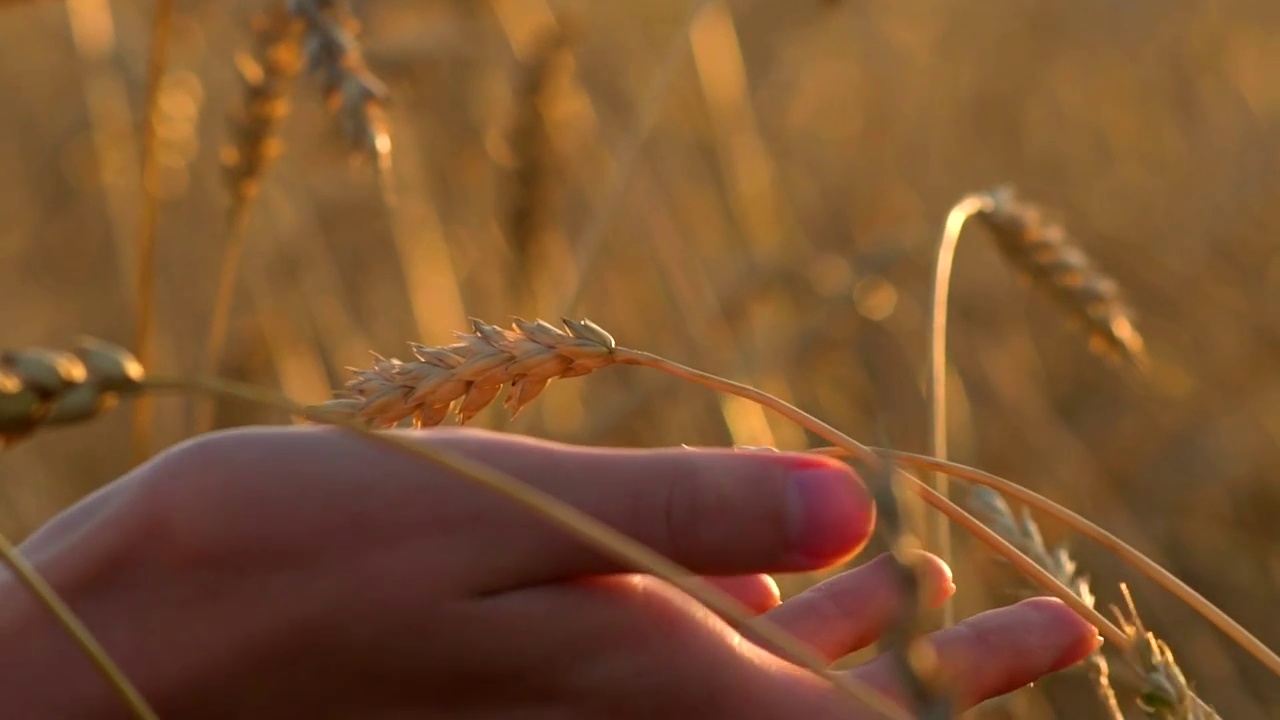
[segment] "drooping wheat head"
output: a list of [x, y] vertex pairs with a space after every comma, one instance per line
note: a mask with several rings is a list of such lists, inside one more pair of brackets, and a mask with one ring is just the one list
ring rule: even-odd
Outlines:
[[237, 53], [235, 60], [243, 88], [243, 102], [231, 120], [232, 140], [221, 150], [225, 176], [233, 198], [233, 208], [243, 208], [256, 195], [266, 168], [282, 152], [278, 135], [281, 123], [288, 111], [288, 97], [293, 80], [301, 66], [301, 41], [304, 24], [300, 19], [288, 13], [282, 5], [278, 5], [268, 12], [255, 16], [252, 21], [253, 49], [249, 52]]
[[1143, 369], [1147, 364], [1147, 355], [1143, 338], [1135, 326], [1131, 309], [1124, 303], [1118, 283], [1098, 267], [1061, 225], [1050, 221], [1039, 207], [1019, 199], [1010, 187], [1005, 186], [989, 191], [990, 205], [973, 216], [989, 229], [1003, 255], [1082, 326], [1088, 334], [1091, 348], [1102, 354], [1126, 360]]
[[389, 150], [389, 138], [384, 106], [389, 94], [385, 85], [367, 66], [358, 38], [359, 24], [346, 0], [289, 0], [289, 11], [304, 22], [303, 52], [308, 70], [318, 77], [326, 104], [339, 120], [343, 133], [352, 145], [381, 159]]
[[112, 407], [119, 395], [137, 392], [144, 378], [143, 368], [133, 355], [118, 346], [93, 339], [82, 339], [71, 352], [34, 348], [0, 351], [0, 448], [22, 439], [43, 425], [70, 424], [94, 418]]
[[514, 414], [535, 398], [552, 379], [581, 376], [614, 363], [615, 342], [609, 334], [589, 320], [564, 320], [565, 332], [541, 320], [531, 322], [516, 318], [509, 330], [473, 319], [474, 334], [457, 333], [460, 342], [441, 347], [411, 344], [416, 360], [406, 362], [375, 355], [372, 369], [351, 369], [355, 375], [336, 399], [310, 409], [313, 417], [336, 417], [361, 420], [373, 427], [390, 427], [409, 419], [416, 428], [440, 425], [452, 412], [462, 424], [493, 402], [504, 386], [510, 389], [503, 406]]

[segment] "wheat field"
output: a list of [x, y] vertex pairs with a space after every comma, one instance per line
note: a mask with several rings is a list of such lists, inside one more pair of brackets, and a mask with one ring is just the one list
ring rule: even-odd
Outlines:
[[[1105, 527], [1188, 583], [1272, 648], [1280, 647], [1280, 482], [1280, 81], [1280, 6], [1262, 0], [918, 2], [713, 0], [388, 0], [352, 2], [363, 59], [352, 83], [268, 50], [272, 1], [176, 2], [153, 114], [151, 193], [144, 190], [148, 64], [155, 5], [131, 0], [0, 0], [0, 347], [67, 346], [82, 333], [133, 348], [139, 315], [139, 238], [147, 234], [146, 199], [157, 198], [153, 373], [199, 373], [217, 355], [217, 374], [279, 390], [300, 403], [322, 404], [376, 353], [412, 359], [409, 342], [444, 346], [474, 318], [590, 318], [627, 345], [765, 390], [866, 442], [930, 453], [929, 324], [935, 249], [950, 207], [970, 193], [1009, 184], [1048, 212], [1121, 290], [1146, 347], [1143, 371], [1095, 351], [1036, 271], [1013, 273], [999, 238], [977, 221], [963, 231], [951, 283], [946, 382], [949, 458], [1011, 479]], [[821, 438], [740, 398], [724, 397], [643, 368], [624, 366], [553, 384], [512, 419], [499, 408], [483, 409], [471, 423], [586, 444], [821, 447]], [[1180, 602], [1101, 549], [1046, 518], [1040, 524], [1049, 546], [1065, 540], [1103, 608], [1125, 605], [1118, 583], [1128, 583], [1146, 626], [1169, 644], [1197, 694], [1226, 718], [1280, 718], [1280, 680]], [[15, 539], [135, 463], [130, 404], [90, 425], [46, 430], [0, 455], [0, 530]], [[167, 396], [155, 398], [147, 448], [154, 453], [201, 427], [291, 422], [286, 412]], [[974, 712], [979, 717], [1105, 718], [1085, 670], [1063, 673]], [[1030, 592], [1027, 584], [964, 533], [955, 533], [956, 610], [962, 617]], [[244, 242], [222, 349], [209, 338], [227, 240]], [[1124, 716], [1140, 718], [1136, 678], [1111, 663]], [[273, 61], [286, 76], [277, 87], [257, 82]], [[248, 137], [259, 154], [228, 150]], [[816, 578], [785, 577], [788, 592]]]

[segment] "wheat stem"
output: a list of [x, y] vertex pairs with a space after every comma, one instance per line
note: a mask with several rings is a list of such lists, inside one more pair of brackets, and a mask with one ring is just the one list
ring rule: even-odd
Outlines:
[[[1129, 643], [1124, 634], [1100, 613], [1086, 604], [1058, 580], [972, 516], [940, 494], [917, 479], [899, 472], [908, 479], [910, 487], [930, 505], [985, 544], [1044, 589], [1068, 605], [1097, 628], [1106, 640], [1122, 648]], [[617, 347], [614, 351], [618, 363], [640, 365], [664, 372], [718, 391], [733, 394], [755, 402], [787, 418], [837, 446], [855, 458], [873, 465], [881, 461], [875, 452], [826, 423], [763, 391], [687, 367], [646, 352]]]
[[[918, 454], [883, 448], [870, 449], [894, 461], [917, 468], [946, 474], [954, 478], [985, 486], [1055, 518], [1073, 531], [1097, 543], [1186, 604], [1280, 677], [1280, 657], [1237, 622], [1218, 608], [1210, 601], [1167, 570], [1113, 534], [1066, 507], [1011, 481], [975, 468]], [[849, 456], [848, 451], [837, 447], [816, 449], [817, 453], [833, 456]]]
[[[152, 29], [150, 54], [148, 66], [143, 142], [142, 213], [137, 260], [137, 323], [134, 353], [144, 367], [149, 367], [153, 358], [156, 320], [155, 296], [156, 256], [160, 206], [159, 187], [159, 164], [157, 121], [161, 83], [168, 63], [168, 43], [174, 11], [174, 0], [156, 0]], [[134, 406], [132, 425], [133, 461], [138, 464], [149, 456], [153, 407], [148, 398], [141, 398]]]
[[[948, 452], [946, 396], [946, 336], [950, 279], [957, 245], [965, 222], [976, 213], [990, 207], [991, 201], [983, 195], [970, 195], [955, 205], [948, 214], [937, 250], [929, 318], [930, 338], [928, 357], [929, 372], [927, 388], [930, 422], [928, 441], [928, 454], [945, 461]], [[937, 553], [942, 560], [949, 563], [951, 558], [951, 525], [944, 516], [938, 516], [935, 528], [935, 539]], [[944, 497], [949, 495], [949, 479], [947, 475], [934, 472], [931, 476], [931, 484]], [[954, 621], [955, 607], [950, 598], [943, 607], [943, 626], [950, 626]]]

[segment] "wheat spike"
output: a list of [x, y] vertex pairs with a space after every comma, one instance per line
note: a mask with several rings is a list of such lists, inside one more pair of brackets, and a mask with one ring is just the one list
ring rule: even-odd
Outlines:
[[508, 330], [473, 319], [473, 334], [458, 333], [459, 343], [438, 347], [411, 344], [416, 360], [407, 362], [375, 355], [372, 369], [351, 369], [355, 375], [338, 398], [307, 410], [312, 419], [337, 418], [362, 421], [376, 428], [391, 427], [407, 419], [416, 427], [438, 426], [452, 412], [462, 424], [493, 402], [504, 386], [510, 389], [503, 405], [514, 415], [540, 393], [552, 379], [584, 375], [615, 362], [613, 337], [589, 320], [564, 320], [564, 331], [542, 320], [531, 322], [516, 318]]
[[359, 25], [346, 0], [289, 0], [289, 11], [304, 22], [303, 52], [308, 69], [319, 78], [325, 101], [339, 119], [344, 134], [353, 146], [376, 155], [385, 154], [389, 144], [384, 106], [389, 94], [385, 85], [367, 66], [357, 36]]
[[1112, 610], [1120, 627], [1131, 641], [1126, 658], [1142, 675], [1143, 687], [1139, 695], [1139, 704], [1150, 714], [1172, 720], [1220, 720], [1220, 715], [1193, 693], [1167, 644], [1145, 628], [1126, 584], [1120, 584], [1128, 612], [1127, 616], [1113, 605]]
[[280, 154], [281, 148], [278, 136], [280, 125], [288, 110], [288, 96], [291, 84], [301, 65], [302, 21], [288, 13], [283, 6], [277, 6], [273, 11], [255, 16], [252, 21], [254, 44], [252, 52], [238, 53], [235, 61], [242, 83], [244, 100], [239, 112], [231, 119], [233, 141], [223, 148], [222, 157], [227, 182], [237, 207], [246, 205], [256, 194], [267, 165]]
[[[1124, 655], [1124, 660], [1137, 671], [1140, 677], [1139, 699], [1149, 712], [1177, 720], [1211, 720], [1220, 717], [1193, 693], [1167, 645], [1143, 627], [1126, 586], [1121, 586], [1129, 611], [1129, 618], [1124, 617], [1113, 607], [1120, 628], [1131, 641], [1130, 648]], [[1018, 517], [999, 493], [987, 487], [974, 487], [971, 496], [976, 508], [994, 530], [1055, 577], [1092, 607], [1096, 601], [1087, 576], [1083, 574], [1065, 546], [1048, 549], [1037, 523], [1025, 508]], [[1101, 701], [1115, 718], [1123, 718], [1110, 683], [1109, 665], [1101, 651], [1095, 651], [1087, 660]]]
[[131, 354], [118, 346], [92, 339], [82, 339], [72, 351], [68, 352], [38, 348], [17, 349], [0, 352], [0, 448], [26, 437], [42, 425], [75, 423], [93, 418], [109, 409], [119, 395], [139, 391], [144, 377], [143, 367]]
[[1006, 186], [989, 191], [990, 205], [974, 215], [991, 231], [1002, 254], [1083, 326], [1089, 334], [1091, 348], [1105, 355], [1123, 358], [1141, 369], [1147, 366], [1147, 358], [1144, 340], [1136, 328], [1131, 311], [1123, 301], [1118, 283], [1099, 269], [1061, 225], [1048, 221], [1040, 207], [1018, 199], [1012, 188]]

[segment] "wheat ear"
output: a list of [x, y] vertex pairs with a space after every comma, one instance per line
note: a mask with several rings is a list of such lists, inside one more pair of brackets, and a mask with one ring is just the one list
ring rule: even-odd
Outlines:
[[389, 145], [384, 107], [388, 94], [385, 84], [367, 67], [357, 35], [359, 25], [346, 0], [288, 0], [289, 11], [304, 22], [303, 51], [308, 69], [318, 77], [326, 104], [339, 120], [342, 132], [354, 147], [379, 157], [384, 155]]
[[1143, 679], [1143, 688], [1139, 695], [1139, 704], [1149, 713], [1174, 720], [1220, 720], [1218, 713], [1192, 692], [1188, 682], [1178, 665], [1170, 648], [1144, 627], [1127, 586], [1120, 584], [1128, 611], [1127, 616], [1113, 606], [1112, 610], [1125, 633], [1132, 641], [1124, 656], [1129, 663], [1140, 671]]
[[[1060, 546], [1051, 551], [1045, 544], [1038, 525], [1026, 509], [1017, 518], [1004, 498], [990, 488], [978, 487], [970, 491], [971, 504], [975, 506], [991, 527], [1070, 588], [1085, 602], [1092, 606], [1096, 603], [1088, 577], [1078, 572], [1077, 564], [1070, 556], [1065, 546]], [[1098, 698], [1113, 720], [1124, 720], [1111, 683], [1109, 665], [1101, 649], [1096, 649], [1087, 660]]]
[[[162, 82], [168, 63], [168, 46], [174, 12], [175, 0], [157, 0], [153, 15], [146, 87], [143, 141], [141, 218], [139, 229], [136, 278], [137, 312], [134, 350], [140, 360], [149, 364], [152, 359], [156, 330], [155, 304], [156, 264], [160, 207], [159, 185], [160, 181], [159, 135], [157, 129], [160, 107], [159, 100]], [[141, 463], [150, 453], [151, 427], [153, 409], [150, 402], [145, 399], [134, 405], [132, 424], [133, 460]]]
[[[355, 370], [356, 376], [335, 399], [308, 409], [308, 417], [344, 419], [374, 427], [390, 427], [409, 419], [416, 428], [438, 425], [453, 411], [463, 423], [494, 401], [505, 385], [511, 388], [503, 404], [514, 413], [529, 402], [555, 378], [580, 376], [616, 363], [644, 366], [755, 402], [829, 440], [854, 457], [874, 466], [881, 461], [872, 450], [827, 424], [765, 392], [675, 363], [645, 352], [619, 347], [608, 333], [590, 321], [565, 320], [566, 333], [543, 321], [529, 322], [517, 319], [510, 331], [476, 320], [474, 334], [459, 334], [460, 343], [442, 347], [413, 346], [417, 361], [408, 363], [376, 356], [373, 369]], [[1066, 587], [975, 518], [916, 479], [899, 471], [896, 475], [904, 478], [924, 500], [975, 536], [1050, 593], [1082, 615], [1112, 642], [1128, 642], [1122, 632], [1100, 613], [1085, 604]]]
[[[232, 139], [222, 150], [225, 179], [232, 199], [228, 213], [228, 227], [201, 367], [206, 374], [215, 374], [224, 351], [246, 237], [249, 210], [269, 166], [281, 153], [279, 134], [281, 124], [288, 111], [288, 96], [300, 65], [302, 22], [287, 12], [283, 4], [278, 3], [270, 12], [253, 17], [252, 26], [254, 45], [252, 52], [237, 54], [236, 61], [243, 89], [243, 100], [237, 114], [231, 119]], [[212, 429], [215, 406], [211, 399], [204, 399], [196, 405], [194, 429], [197, 434]]]
[[0, 354], [0, 447], [5, 447], [29, 435], [41, 426], [77, 423], [96, 417], [112, 407], [119, 395], [137, 393], [144, 376], [142, 365], [123, 348], [94, 339], [84, 339], [70, 352], [33, 348], [5, 351]]
[[1029, 278], [1033, 284], [1044, 292], [1088, 333], [1090, 349], [1105, 355], [1123, 359], [1142, 369], [1149, 365], [1143, 338], [1136, 328], [1132, 311], [1124, 301], [1118, 282], [1097, 267], [1062, 225], [1049, 221], [1041, 208], [1018, 198], [1011, 187], [1004, 186], [985, 193], [989, 203], [974, 217], [989, 229], [1002, 255]]

